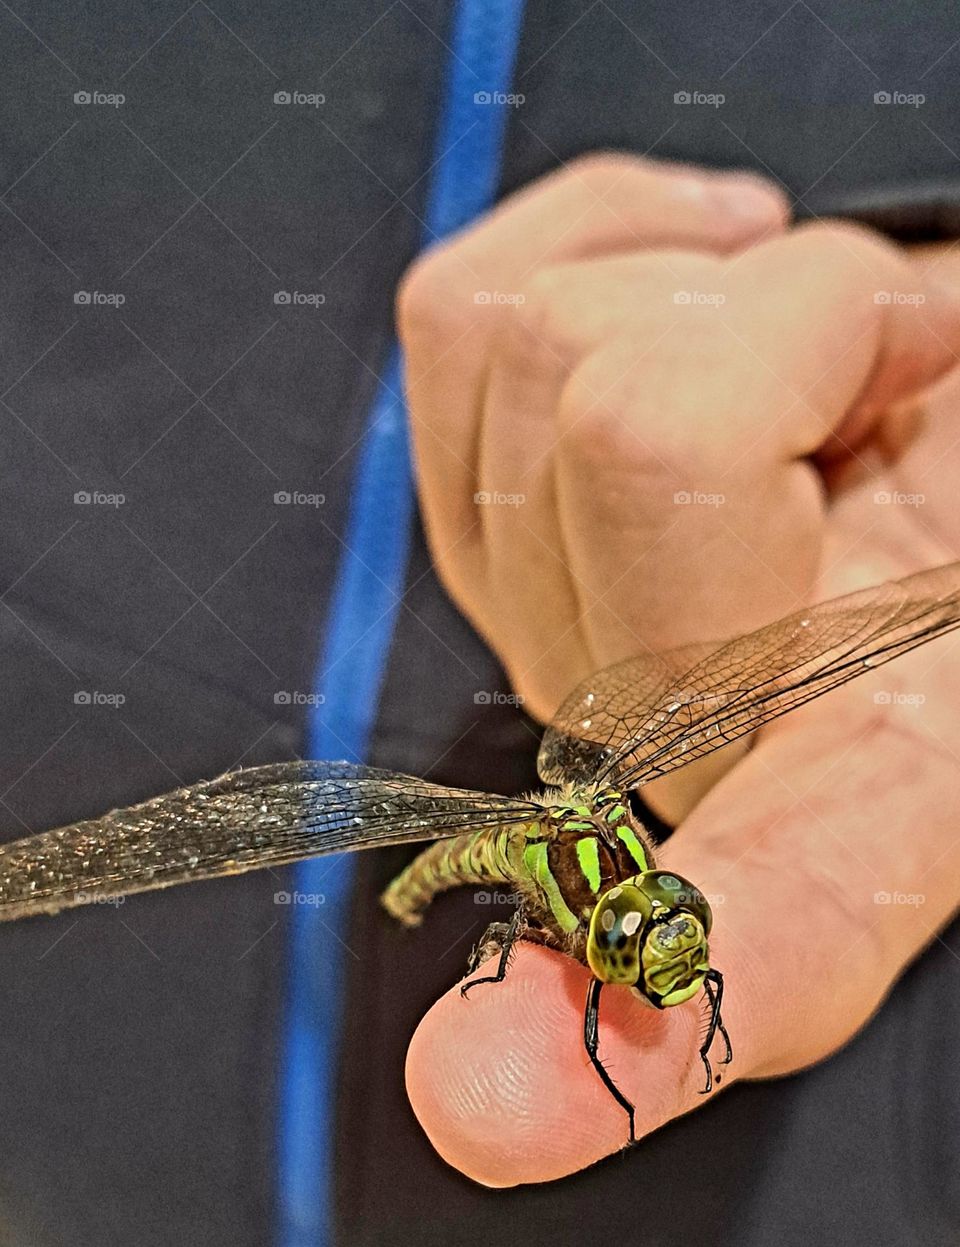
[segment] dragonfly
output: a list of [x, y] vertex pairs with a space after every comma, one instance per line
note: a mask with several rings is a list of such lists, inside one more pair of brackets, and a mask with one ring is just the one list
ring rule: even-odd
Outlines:
[[567, 697], [544, 734], [537, 761], [543, 792], [518, 798], [449, 787], [411, 776], [343, 761], [294, 761], [238, 770], [96, 818], [11, 842], [0, 848], [0, 920], [12, 920], [129, 894], [352, 850], [431, 841], [387, 887], [382, 904], [401, 923], [415, 927], [436, 894], [461, 885], [508, 885], [520, 901], [510, 921], [493, 923], [472, 953], [467, 975], [497, 956], [494, 972], [465, 982], [461, 992], [504, 980], [517, 941], [538, 943], [573, 957], [591, 972], [584, 1010], [583, 1045], [596, 1073], [627, 1117], [629, 1143], [635, 1142], [635, 1106], [619, 1088], [600, 1059], [599, 1004], [605, 987], [623, 987], [657, 1010], [676, 1007], [697, 997], [708, 1018], [700, 1051], [707, 1095], [718, 1083], [710, 1056], [718, 1033], [724, 1044], [723, 1065], [734, 1056], [722, 1015], [724, 976], [710, 961], [711, 907], [694, 883], [656, 864], [653, 840], [637, 816], [630, 795], [860, 675], [960, 626], [960, 563], [953, 563], [816, 605], [725, 643], [701, 644], [620, 661], [585, 680]]

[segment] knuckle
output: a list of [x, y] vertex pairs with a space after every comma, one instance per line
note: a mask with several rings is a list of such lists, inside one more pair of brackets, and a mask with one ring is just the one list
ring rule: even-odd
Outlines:
[[433, 276], [435, 261], [432, 255], [417, 258], [404, 272], [398, 286], [395, 299], [399, 323], [404, 324], [417, 318], [425, 307], [430, 305], [434, 285]]
[[651, 374], [660, 367], [624, 368], [624, 359], [636, 355], [636, 345], [628, 338], [584, 359], [571, 373], [559, 410], [559, 431], [567, 450], [588, 473], [608, 473], [615, 464], [616, 470], [643, 477], [658, 498], [661, 491], [674, 489], [677, 482], [704, 465], [710, 453], [701, 435], [696, 413], [683, 411], [665, 397], [665, 387]]
[[565, 307], [564, 284], [561, 272], [554, 266], [547, 266], [531, 275], [524, 284], [523, 301], [518, 306], [517, 324], [524, 334], [550, 340]]
[[457, 559], [441, 548], [441, 543], [431, 538], [428, 543], [430, 548], [437, 576], [452, 598], [464, 611], [468, 610], [468, 605], [465, 582], [460, 575]]
[[532, 274], [523, 284], [521, 297], [513, 307], [504, 310], [500, 317], [499, 346], [515, 370], [525, 373], [571, 367], [580, 353], [582, 336], [578, 324], [576, 300], [571, 300], [568, 277], [563, 266], [547, 266]]
[[432, 333], [461, 319], [466, 297], [463, 287], [463, 269], [452, 253], [452, 246], [439, 246], [418, 259], [406, 270], [399, 284], [396, 297], [396, 319], [401, 337], [409, 339], [425, 332]]
[[745, 369], [737, 341], [713, 326], [695, 320], [658, 342], [651, 352], [649, 338], [626, 333], [583, 360], [565, 386], [561, 422], [565, 435], [585, 463], [597, 465], [604, 457], [614, 457], [623, 469], [643, 476], [660, 501], [672, 502], [674, 491], [690, 481], [711, 482], [742, 477], [751, 471], [748, 458], [766, 425], [764, 414], [777, 404], [777, 381], [764, 371]]
[[478, 604], [476, 590], [469, 568], [454, 550], [449, 549], [449, 542], [441, 540], [438, 534], [427, 527], [427, 541], [436, 574], [452, 599], [466, 616], [476, 623], [476, 611]]

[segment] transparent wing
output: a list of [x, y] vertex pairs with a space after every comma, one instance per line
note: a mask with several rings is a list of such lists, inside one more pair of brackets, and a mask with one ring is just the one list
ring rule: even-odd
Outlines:
[[701, 757], [869, 670], [960, 626], [960, 563], [954, 563], [804, 609], [754, 632], [725, 643], [683, 648], [659, 657], [637, 657], [609, 667], [581, 684], [566, 700], [543, 738], [538, 761], [540, 776], [547, 784], [581, 783], [613, 774], [624, 787], [636, 787]]
[[433, 784], [401, 774], [339, 762], [290, 762], [233, 772], [103, 816], [0, 846], [0, 921], [185, 882], [286, 864], [305, 858], [372, 846], [439, 839], [501, 823], [528, 821], [542, 815], [542, 807], [529, 802]]
[[606, 771], [617, 755], [618, 747], [631, 740], [651, 709], [659, 704], [687, 670], [703, 658], [717, 651], [722, 643], [713, 642], [674, 649], [663, 654], [635, 657], [601, 670], [577, 686], [560, 707], [543, 737], [537, 759], [538, 774], [545, 784], [559, 786], [565, 783], [582, 784], [590, 782]]

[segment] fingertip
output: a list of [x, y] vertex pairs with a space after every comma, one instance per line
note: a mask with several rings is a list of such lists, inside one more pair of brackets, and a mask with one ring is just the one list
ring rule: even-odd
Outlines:
[[[532, 945], [522, 945], [503, 983], [480, 985], [464, 999], [455, 986], [424, 1017], [411, 1042], [405, 1071], [411, 1105], [435, 1149], [447, 1162], [483, 1186], [500, 1187], [553, 1180], [576, 1171], [620, 1150], [627, 1143], [627, 1117], [602, 1085], [583, 1047], [583, 1010], [589, 974], [572, 959]], [[601, 1006], [601, 1059], [623, 1090], [636, 1101], [638, 1136], [663, 1123], [696, 1100], [684, 1074], [695, 1046], [697, 1017], [682, 1009], [661, 1013], [641, 1007], [623, 988], [608, 990]], [[492, 973], [488, 964], [476, 976]]]
[[[503, 983], [481, 984], [463, 998], [459, 984], [440, 998], [422, 1020], [410, 1044], [406, 1069], [407, 1089], [413, 1109], [436, 1150], [449, 1163], [481, 1184], [499, 1188], [542, 1179], [548, 1175], [536, 1164], [546, 1136], [565, 1128], [542, 1072], [547, 1060], [572, 1056], [563, 1041], [564, 1032], [575, 1022], [571, 975], [576, 963], [530, 946], [520, 946]], [[470, 977], [478, 978], [493, 972], [496, 962], [489, 962]], [[553, 1072], [554, 1090], [560, 1079]]]

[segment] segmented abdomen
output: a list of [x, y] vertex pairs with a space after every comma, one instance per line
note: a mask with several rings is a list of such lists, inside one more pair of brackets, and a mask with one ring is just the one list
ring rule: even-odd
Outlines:
[[419, 925], [423, 911], [438, 893], [457, 886], [487, 883], [515, 884], [518, 879], [516, 863], [526, 843], [524, 827], [492, 827], [434, 843], [418, 855], [384, 891], [380, 900], [390, 914], [409, 927]]

